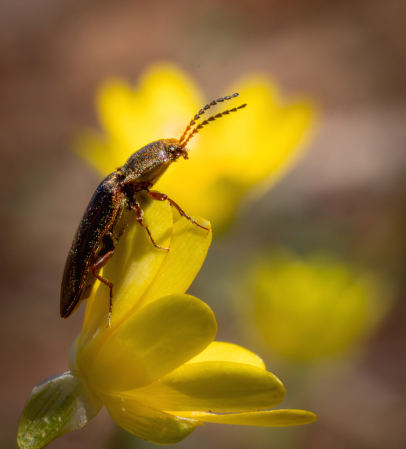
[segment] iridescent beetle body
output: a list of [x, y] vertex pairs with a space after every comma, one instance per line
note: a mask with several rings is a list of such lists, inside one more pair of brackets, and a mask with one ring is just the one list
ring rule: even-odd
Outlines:
[[143, 221], [144, 214], [137, 200], [137, 194], [144, 189], [152, 199], [162, 201], [166, 200], [177, 209], [179, 213], [203, 229], [209, 230], [200, 225], [191, 218], [172, 200], [164, 194], [149, 190], [168, 168], [170, 164], [181, 157], [188, 159], [187, 143], [196, 133], [211, 121], [242, 108], [246, 105], [228, 110], [208, 119], [192, 129], [195, 122], [205, 111], [219, 102], [238, 96], [238, 93], [232, 96], [224, 97], [205, 106], [191, 121], [180, 139], [163, 139], [152, 142], [131, 155], [125, 164], [109, 175], [102, 181], [96, 190], [89, 204], [79, 225], [70, 249], [64, 270], [61, 289], [60, 312], [62, 318], [68, 318], [79, 306], [81, 302], [90, 296], [94, 284], [97, 278], [110, 288], [110, 302], [108, 322], [109, 328], [112, 310], [113, 284], [98, 274], [99, 270], [103, 267], [114, 254], [115, 246], [127, 227], [128, 214], [135, 210], [137, 220], [147, 231], [154, 246], [163, 250], [170, 250], [161, 247], [156, 244], [148, 228]]

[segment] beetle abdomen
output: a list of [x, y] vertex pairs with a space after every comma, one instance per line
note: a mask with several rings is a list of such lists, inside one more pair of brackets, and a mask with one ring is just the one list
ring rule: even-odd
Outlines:
[[100, 184], [96, 190], [83, 216], [76, 233], [66, 262], [62, 280], [60, 310], [61, 317], [68, 318], [81, 302], [89, 296], [96, 278], [89, 274], [96, 257], [103, 247], [103, 237], [112, 227], [124, 207], [124, 196], [119, 187], [119, 172], [114, 172], [105, 178]]

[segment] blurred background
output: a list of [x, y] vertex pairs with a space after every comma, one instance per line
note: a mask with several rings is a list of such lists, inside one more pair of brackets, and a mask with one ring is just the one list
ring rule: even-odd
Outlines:
[[[406, 2], [393, 0], [311, 1], [224, 0], [196, 2], [182, 0], [145, 2], [125, 0], [3, 0], [0, 6], [0, 175], [2, 245], [0, 253], [2, 298], [0, 446], [13, 447], [19, 417], [33, 386], [46, 377], [67, 370], [67, 350], [82, 325], [83, 307], [66, 322], [59, 318], [59, 289], [66, 256], [82, 213], [101, 177], [72, 151], [72, 138], [83, 126], [99, 128], [94, 103], [95, 90], [108, 77], [119, 76], [134, 84], [148, 65], [163, 60], [177, 64], [201, 86], [207, 100], [229, 93], [225, 88], [249, 72], [262, 72], [278, 83], [287, 99], [302, 93], [319, 106], [318, 125], [303, 157], [270, 192], [240, 208], [231, 228], [213, 241], [207, 261], [189, 292], [211, 305], [219, 325], [218, 339], [240, 344], [263, 356], [269, 370], [282, 380], [288, 393], [280, 408], [302, 408], [318, 413], [318, 422], [299, 428], [266, 429], [206, 424], [177, 446], [184, 448], [312, 448], [406, 448], [406, 303], [404, 267], [406, 260], [406, 125]], [[152, 449], [152, 445], [123, 432], [103, 410], [90, 424], [51, 443], [52, 448]]]

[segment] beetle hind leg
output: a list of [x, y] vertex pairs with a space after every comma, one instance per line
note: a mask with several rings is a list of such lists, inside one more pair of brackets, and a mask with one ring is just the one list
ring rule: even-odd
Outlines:
[[101, 282], [107, 286], [110, 290], [109, 308], [108, 319], [108, 325], [107, 327], [111, 328], [112, 305], [113, 295], [113, 290], [114, 284], [101, 276], [98, 272], [111, 258], [114, 254], [115, 249], [112, 241], [110, 239], [110, 244], [107, 245], [106, 249], [103, 253], [99, 255], [95, 262], [91, 267], [92, 274]]

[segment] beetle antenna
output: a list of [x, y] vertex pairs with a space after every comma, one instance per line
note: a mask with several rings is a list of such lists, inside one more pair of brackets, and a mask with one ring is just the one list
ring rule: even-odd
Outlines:
[[214, 106], [218, 103], [221, 103], [227, 100], [238, 97], [240, 93], [233, 93], [235, 94], [225, 96], [211, 102], [205, 106], [195, 115], [186, 128], [184, 132], [179, 140], [180, 144], [185, 139], [187, 134], [190, 130], [196, 123], [196, 122], [205, 112], [207, 110]]
[[209, 118], [198, 125], [190, 132], [186, 139], [182, 142], [180, 147], [185, 148], [187, 144], [191, 139], [194, 135], [198, 133], [200, 129], [209, 124], [217, 119], [229, 114], [232, 112], [236, 112], [241, 109], [245, 108], [248, 104], [243, 104], [238, 107], [230, 109], [231, 110], [226, 110]]

